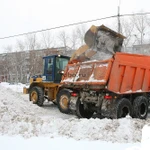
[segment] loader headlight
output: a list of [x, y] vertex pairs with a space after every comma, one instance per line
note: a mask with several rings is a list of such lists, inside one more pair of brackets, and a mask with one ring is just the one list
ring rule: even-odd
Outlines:
[[42, 76], [42, 80], [45, 81], [46, 80], [46, 76]]
[[61, 74], [64, 74], [64, 70], [62, 70], [58, 72]]

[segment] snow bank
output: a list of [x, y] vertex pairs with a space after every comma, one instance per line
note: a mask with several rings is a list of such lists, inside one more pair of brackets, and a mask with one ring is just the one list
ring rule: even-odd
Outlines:
[[0, 131], [1, 135], [19, 135], [28, 138], [36, 136], [46, 136], [51, 138], [56, 137], [60, 137], [72, 138], [78, 140], [88, 140], [92, 141], [99, 140], [113, 142], [125, 143], [140, 142], [141, 138], [142, 132], [141, 133], [143, 127], [146, 123], [150, 122], [150, 120], [142, 120], [134, 119], [127, 117], [123, 119], [116, 120], [106, 119], [79, 119], [73, 115], [68, 115], [60, 113], [58, 109], [55, 105], [51, 103], [42, 107], [38, 107], [37, 105], [33, 105], [28, 99], [28, 95], [22, 95], [24, 94], [14, 92], [5, 85], [1, 84], [0, 85]]
[[125, 150], [149, 150], [150, 148], [150, 124], [148, 124], [144, 126], [142, 130], [142, 136], [141, 145], [128, 148]]
[[23, 87], [27, 87], [27, 85], [20, 83], [15, 83], [17, 84], [13, 83], [2, 82], [1, 84], [0, 82], [1, 86], [2, 86], [10, 89], [14, 91], [15, 92], [21, 92], [19, 93], [23, 92]]

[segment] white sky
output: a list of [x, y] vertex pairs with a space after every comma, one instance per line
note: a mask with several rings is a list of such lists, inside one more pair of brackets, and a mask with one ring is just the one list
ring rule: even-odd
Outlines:
[[[91, 20], [107, 16], [117, 15], [117, 8], [119, 1], [119, 0], [0, 0], [0, 37], [3, 37], [16, 34], [32, 31], [63, 25], [81, 21]], [[137, 12], [142, 12], [140, 11], [146, 12], [150, 11], [150, 1], [148, 0], [120, 0], [120, 3], [121, 14]], [[0, 40], [0, 54], [2, 51], [2, 47], [5, 45], [9, 45], [13, 40], [12, 38], [8, 40]]]

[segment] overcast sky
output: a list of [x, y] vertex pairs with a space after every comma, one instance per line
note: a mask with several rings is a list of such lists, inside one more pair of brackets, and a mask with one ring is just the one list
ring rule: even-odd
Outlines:
[[[91, 20], [103, 17], [115, 15], [117, 14], [117, 7], [119, 3], [119, 0], [0, 0], [0, 37], [3, 37], [16, 34], [32, 31], [59, 26], [76, 22]], [[143, 11], [144, 12], [150, 12], [150, 1], [148, 0], [120, 0], [120, 12], [121, 14], [130, 13], [134, 13]], [[6, 40], [0, 40], [0, 54], [2, 51], [2, 47], [10, 44], [14, 39], [10, 38], [12, 39]]]

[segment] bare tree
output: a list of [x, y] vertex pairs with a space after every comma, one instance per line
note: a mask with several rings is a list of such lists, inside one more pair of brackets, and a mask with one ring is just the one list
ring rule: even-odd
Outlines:
[[87, 30], [86, 31], [86, 26], [83, 25], [76, 28], [78, 29], [76, 29], [77, 35], [79, 40], [80, 46], [84, 45], [84, 37]]
[[5, 82], [9, 81], [9, 62], [6, 56], [7, 56], [7, 53], [5, 53], [1, 55], [0, 60], [0, 76], [1, 80], [5, 81]]
[[77, 30], [73, 30], [71, 35], [69, 39], [70, 39], [71, 44], [71, 48], [75, 50], [77, 47], [79, 42], [78, 41], [78, 35], [76, 31]]
[[66, 32], [66, 30], [65, 32], [64, 30], [60, 32], [58, 36], [58, 40], [60, 41], [63, 46], [64, 48], [65, 46], [65, 52], [66, 54], [66, 50], [68, 45], [68, 40], [69, 38]]
[[121, 24], [122, 26], [122, 33], [126, 38], [124, 41], [124, 45], [125, 49], [130, 46], [132, 46], [135, 42], [135, 37], [133, 31], [134, 33], [134, 28], [135, 26], [131, 19], [127, 20], [122, 20]]
[[12, 69], [13, 59], [10, 57], [8, 57], [8, 53], [12, 53], [13, 48], [12, 45], [9, 45], [4, 48], [6, 53], [3, 54], [1, 60], [1, 66], [3, 69], [3, 75], [5, 79], [5, 81], [9, 82], [11, 79]]
[[42, 38], [41, 39], [42, 43], [42, 47], [47, 49], [53, 47], [54, 45], [54, 37], [53, 37], [51, 32], [47, 31], [46, 32], [42, 32], [41, 34]]
[[149, 31], [150, 25], [150, 18], [148, 16], [147, 18], [146, 22], [147, 20], [147, 26], [148, 24], [147, 29], [148, 29], [147, 34], [147, 43], [150, 43], [150, 29]]
[[39, 41], [38, 43], [38, 39], [36, 35], [37, 34], [29, 34], [31, 35], [27, 35], [25, 38], [25, 42], [26, 50], [31, 50], [40, 49], [41, 45]]
[[29, 57], [28, 55], [29, 61], [28, 59], [29, 66], [28, 64], [30, 74], [33, 75], [38, 74], [39, 72], [39, 67], [38, 63], [40, 60], [41, 58], [42, 60], [41, 56], [38, 56], [38, 54], [36, 50], [40, 49], [41, 47], [41, 45], [39, 41], [38, 40], [37, 36], [34, 34], [26, 36], [25, 43], [27, 46], [27, 50], [29, 50], [28, 53]]
[[39, 55], [38, 54], [35, 50], [31, 50], [30, 52], [29, 50], [29, 59], [30, 57], [29, 64], [30, 64], [29, 67], [29, 71], [31, 75], [36, 75], [41, 73], [42, 59], [43, 58]]
[[12, 45], [8, 45], [4, 47], [4, 51], [7, 53], [8, 53], [12, 52], [13, 48]]
[[27, 55], [26, 55], [28, 51], [25, 50], [25, 43], [23, 41], [19, 40], [17, 40], [16, 47], [16, 51], [13, 56], [15, 60], [14, 65], [16, 66], [14, 67], [16, 70], [16, 82], [25, 82], [26, 77], [27, 73]]
[[135, 16], [132, 18], [133, 22], [135, 25], [135, 36], [139, 45], [140, 43], [142, 45], [144, 42], [144, 38], [147, 27], [147, 20], [146, 22], [147, 18], [146, 15], [141, 15], [139, 16]]
[[17, 53], [17, 51], [9, 53], [6, 53], [4, 57], [3, 58], [3, 62], [5, 65], [5, 73], [7, 69], [7, 79], [9, 82], [13, 82], [13, 81], [17, 82], [22, 81], [23, 76], [23, 72], [24, 68], [23, 65], [25, 57], [22, 55], [23, 53], [20, 49], [16, 49], [19, 51]]
[[16, 50], [19, 51], [25, 51], [26, 46], [25, 45], [24, 41], [23, 41], [19, 39], [18, 39], [16, 43]]

